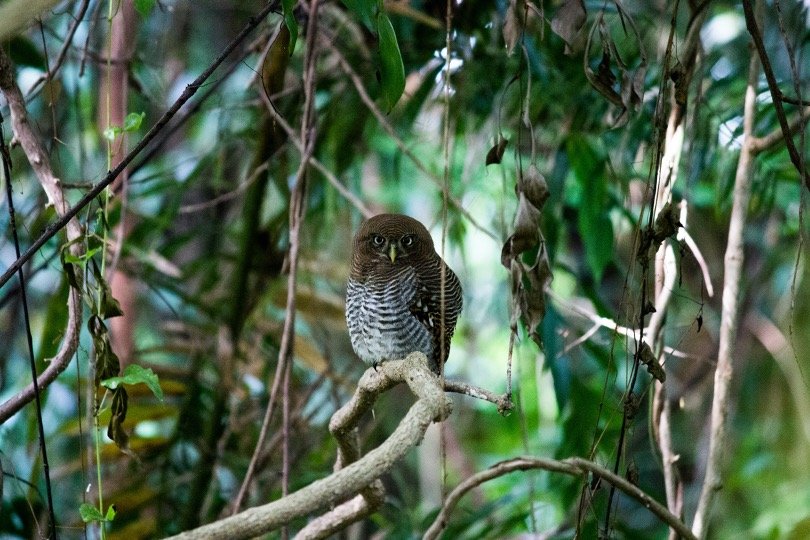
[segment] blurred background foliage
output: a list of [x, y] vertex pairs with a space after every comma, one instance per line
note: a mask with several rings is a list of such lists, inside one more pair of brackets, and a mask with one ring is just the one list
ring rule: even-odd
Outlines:
[[[408, 213], [426, 223], [441, 246], [444, 111], [449, 106], [450, 177], [445, 256], [464, 284], [465, 302], [446, 375], [503, 393], [510, 336], [509, 274], [500, 264], [501, 246], [514, 227], [516, 174], [533, 163], [546, 178], [550, 195], [540, 220], [554, 276], [541, 329], [542, 351], [519, 329], [512, 365], [517, 412], [502, 418], [491, 404], [455, 395], [455, 410], [445, 426], [443, 465], [436, 431], [388, 477], [386, 506], [353, 535], [405, 538], [421, 535], [439, 508], [441, 492], [472, 473], [513, 455], [586, 456], [612, 467], [634, 344], [582, 315], [589, 312], [631, 327], [641, 288], [634, 244], [654, 167], [655, 109], [661, 91], [663, 59], [673, 20], [676, 58], [690, 18], [687, 2], [629, 1], [623, 4], [585, 1], [587, 18], [578, 33], [554, 32], [563, 3], [532, 3], [523, 33], [508, 30], [509, 2], [455, 1], [451, 53], [445, 49], [445, 1], [385, 2], [400, 45], [406, 79], [404, 96], [389, 113], [380, 92], [380, 53], [374, 27], [346, 2], [321, 2], [317, 70], [315, 157], [372, 210]], [[135, 330], [133, 361], [157, 372], [166, 397], [162, 403], [143, 387], [131, 387], [127, 423], [136, 462], [108, 441], [101, 450], [105, 499], [119, 512], [109, 527], [110, 538], [149, 538], [175, 533], [217, 518], [235, 496], [256, 442], [275, 368], [284, 314], [290, 190], [301, 155], [267, 108], [268, 99], [299, 137], [304, 36], [289, 56], [263, 61], [283, 18], [275, 13], [222, 66], [180, 114], [186, 120], [133, 163], [125, 198], [115, 195], [109, 218], [113, 228], [124, 212], [135, 218], [118, 263], [136, 287], [136, 307], [125, 315]], [[807, 396], [810, 302], [803, 209], [807, 194], [781, 145], [757, 157], [749, 219], [724, 484], [714, 516], [712, 538], [800, 538], [810, 522], [810, 407]], [[740, 4], [717, 0], [708, 6], [686, 122], [686, 142], [674, 196], [689, 203], [687, 228], [707, 261], [713, 297], [690, 250], [678, 252], [679, 278], [665, 326], [669, 395], [674, 405], [673, 437], [689, 520], [702, 482], [721, 300], [725, 243], [740, 139], [743, 97], [751, 51]], [[326, 426], [331, 413], [348, 399], [364, 367], [351, 352], [342, 312], [350, 242], [362, 214], [314, 169], [307, 184], [298, 284], [295, 353], [289, 392], [291, 491], [330, 473], [336, 451]], [[146, 114], [140, 130], [127, 134], [131, 146], [262, 5], [258, 2], [159, 2], [138, 2], [127, 111]], [[106, 145], [99, 124], [107, 3], [91, 1], [59, 73], [28, 100], [29, 113], [73, 202], [107, 172]], [[561, 539], [574, 535], [583, 485], [577, 479], [538, 472], [509, 474], [470, 493], [452, 517], [446, 538], [500, 538], [534, 532]], [[78, 510], [93, 479], [86, 391], [91, 339], [83, 334], [77, 358], [44, 395], [43, 410], [61, 537], [84, 537]], [[0, 537], [31, 537], [43, 517], [44, 494], [33, 406], [0, 426], [0, 458], [4, 473]], [[53, 239], [25, 267], [38, 367], [56, 352], [64, 327], [66, 286]], [[25, 94], [53, 61], [82, 2], [63, 2], [3, 47], [16, 64], [17, 81]], [[0, 289], [0, 398], [7, 399], [30, 381], [18, 286], [14, 279]], [[640, 487], [664, 501], [660, 459], [650, 431], [650, 379], [644, 372], [635, 387], [643, 402], [630, 426], [622, 472], [633, 463]], [[14, 148], [13, 188], [19, 229], [25, 246], [56, 218], [18, 146]], [[598, 71], [603, 46], [584, 47], [591, 27], [601, 17], [615, 55], [608, 67], [614, 77], [637, 76], [638, 101], [624, 112], [589, 85], [582, 66]], [[280, 497], [281, 415], [276, 413], [247, 505]], [[616, 538], [664, 538], [668, 530], [639, 504], [618, 496], [612, 520]], [[412, 399], [403, 388], [385, 395], [361, 432], [363, 449], [371, 449], [391, 432]], [[778, 6], [799, 62], [810, 54], [807, 3], [784, 0]], [[765, 2], [764, 33], [779, 81], [792, 91], [790, 66], [773, 4]], [[604, 515], [607, 488], [601, 487], [583, 514], [582, 537], [595, 538]], [[778, 127], [765, 81], [760, 77], [756, 131], [763, 135]], [[4, 269], [15, 260], [7, 212], [0, 214], [0, 261]], [[485, 165], [485, 156], [502, 135], [508, 142], [501, 164]], [[355, 87], [360, 82], [381, 115], [375, 115]], [[452, 72], [447, 102], [441, 74], [446, 67]], [[79, 215], [92, 224], [100, 201]], [[300, 6], [295, 13], [302, 34], [308, 13]], [[809, 95], [806, 68], [797, 84]], [[223, 343], [232, 343], [233, 356], [222, 355]]]

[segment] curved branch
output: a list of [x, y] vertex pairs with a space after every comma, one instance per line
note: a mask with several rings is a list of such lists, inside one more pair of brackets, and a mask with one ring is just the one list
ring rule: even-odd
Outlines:
[[636, 500], [662, 521], [676, 531], [685, 539], [696, 540], [689, 528], [665, 507], [629, 481], [591, 461], [577, 457], [560, 460], [527, 456], [516, 458], [499, 463], [466, 479], [448, 494], [443, 506], [423, 538], [429, 540], [436, 539], [448, 523], [449, 516], [462, 497], [470, 490], [488, 481], [513, 472], [540, 469], [576, 476], [583, 476], [590, 473], [609, 483]]
[[376, 371], [370, 369], [362, 376], [355, 394], [348, 404], [335, 413], [330, 425], [345, 426], [368, 411], [380, 393], [401, 382], [405, 382], [417, 400], [388, 439], [357, 461], [279, 500], [246, 510], [238, 514], [170, 538], [177, 540], [197, 538], [216, 539], [237, 539], [254, 537], [276, 529], [295, 519], [340, 502], [344, 498], [358, 493], [366, 488], [387, 471], [413, 447], [421, 441], [427, 428], [432, 422], [443, 419], [450, 413], [451, 403], [442, 390], [437, 377], [428, 369], [426, 357], [420, 353], [413, 353], [404, 360], [384, 362]]
[[[13, 65], [5, 52], [0, 49], [0, 88], [8, 103], [14, 137], [19, 143], [48, 198], [49, 204], [53, 205], [58, 215], [62, 218], [68, 212], [69, 206], [62, 191], [61, 182], [53, 173], [48, 155], [42, 146], [28, 119], [25, 103], [25, 99], [13, 78]], [[68, 295], [68, 318], [65, 334], [56, 356], [52, 358], [46, 369], [37, 378], [37, 385], [41, 392], [62, 372], [66, 369], [78, 347], [81, 322], [81, 293], [77, 288], [70, 287]], [[33, 382], [0, 405], [0, 425], [35, 398], [35, 388]], [[77, 256], [82, 254], [83, 248], [81, 243], [82, 229], [76, 218], [72, 217], [66, 223], [66, 233], [70, 252]]]

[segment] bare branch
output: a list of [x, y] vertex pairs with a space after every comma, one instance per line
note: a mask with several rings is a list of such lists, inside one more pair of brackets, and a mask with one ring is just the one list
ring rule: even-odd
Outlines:
[[[751, 54], [744, 105], [743, 128], [744, 138], [736, 169], [733, 198], [733, 203], [724, 262], [724, 275], [718, 357], [715, 371], [710, 433], [710, 444], [702, 490], [692, 526], [694, 534], [702, 539], [706, 537], [710, 517], [717, 493], [722, 487], [721, 469], [723, 462], [723, 453], [726, 446], [726, 422], [728, 417], [730, 384], [733, 372], [732, 357], [739, 319], [740, 291], [744, 257], [744, 233], [751, 191], [751, 183], [754, 155], [751, 149], [755, 113], [757, 81], [760, 69], [758, 56]], [[751, 9], [748, 0], [744, 0], [747, 20]], [[756, 28], [755, 23], [748, 26]]]
[[477, 399], [481, 399], [496, 404], [499, 414], [507, 414], [514, 408], [514, 404], [511, 400], [508, 394], [497, 395], [483, 388], [457, 381], [445, 380], [444, 385], [445, 391], [463, 394]]
[[562, 461], [528, 456], [516, 458], [501, 462], [484, 471], [480, 472], [465, 480], [449, 493], [441, 510], [422, 538], [432, 540], [438, 537], [447, 524], [450, 515], [462, 497], [470, 490], [488, 481], [512, 472], [539, 469], [580, 477], [590, 473], [602, 479], [636, 500], [662, 521], [680, 534], [685, 539], [696, 539], [688, 527], [665, 507], [626, 479], [591, 461], [577, 457], [569, 458]]
[[[781, 127], [762, 137], [753, 137], [751, 143], [751, 152], [755, 155], [772, 149], [779, 144], [785, 141], [785, 133]], [[807, 118], [810, 113], [810, 105], [800, 112], [788, 123], [788, 128], [789, 138], [800, 131], [802, 127], [807, 125]]]

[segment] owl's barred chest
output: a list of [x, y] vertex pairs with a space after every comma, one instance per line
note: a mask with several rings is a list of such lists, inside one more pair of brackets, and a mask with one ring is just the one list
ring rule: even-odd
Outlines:
[[406, 268], [399, 273], [385, 280], [369, 280], [362, 282], [352, 279], [348, 283], [346, 311], [346, 317], [350, 335], [355, 350], [363, 361], [372, 364], [387, 360], [403, 358], [413, 351], [420, 351], [430, 358], [433, 354], [434, 347], [431, 333], [411, 311], [411, 306], [418, 303], [415, 299], [419, 293], [416, 276], [413, 268]]

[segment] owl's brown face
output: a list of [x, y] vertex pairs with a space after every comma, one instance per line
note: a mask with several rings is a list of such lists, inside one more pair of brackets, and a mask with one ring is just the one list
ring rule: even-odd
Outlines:
[[362, 266], [379, 264], [394, 265], [408, 265], [429, 254], [434, 253], [433, 241], [425, 227], [416, 220], [405, 216], [396, 216], [395, 220], [389, 215], [383, 214], [371, 218], [362, 225], [355, 238], [354, 250], [355, 262], [359, 262]]

